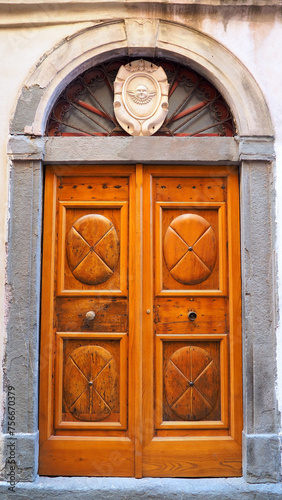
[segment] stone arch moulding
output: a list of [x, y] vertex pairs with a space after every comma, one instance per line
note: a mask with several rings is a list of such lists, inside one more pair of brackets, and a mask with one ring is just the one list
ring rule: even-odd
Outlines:
[[[17, 451], [22, 463], [18, 465], [18, 480], [32, 481], [36, 477], [38, 442], [37, 409], [39, 323], [39, 298], [40, 282], [43, 161], [51, 163], [103, 163], [156, 162], [185, 164], [189, 163], [240, 164], [241, 188], [242, 303], [243, 328], [244, 412], [243, 453], [244, 477], [249, 482], [275, 482], [279, 480], [280, 461], [277, 408], [275, 390], [275, 315], [274, 264], [273, 212], [274, 202], [272, 190], [273, 131], [269, 112], [261, 90], [252, 76], [240, 61], [222, 45], [204, 34], [182, 25], [160, 20], [141, 20], [128, 19], [103, 23], [82, 31], [65, 40], [44, 56], [25, 84], [19, 98], [11, 124], [8, 152], [11, 165], [11, 195], [7, 279], [10, 301], [7, 336], [6, 374], [10, 384], [16, 387], [20, 414], [17, 420]], [[190, 66], [208, 78], [219, 90], [232, 110], [237, 125], [238, 137], [216, 138], [115, 137], [111, 138], [77, 137], [73, 138], [43, 137], [46, 123], [51, 108], [64, 87], [82, 71], [105, 60], [119, 56], [129, 55], [135, 57], [168, 57]], [[170, 141], [171, 148], [164, 148], [165, 141]], [[151, 148], [145, 146], [149, 140]], [[21, 310], [21, 321], [17, 320]], [[21, 364], [15, 361], [20, 358]]]
[[55, 100], [66, 85], [81, 72], [98, 63], [115, 55], [146, 56], [164, 57], [168, 55], [185, 63], [197, 70], [209, 79], [222, 94], [233, 112], [240, 136], [271, 136], [273, 131], [268, 109], [261, 90], [252, 76], [241, 62], [225, 47], [203, 33], [171, 22], [150, 20], [130, 20], [108, 22], [80, 32], [65, 40], [46, 55], [25, 84], [17, 106], [11, 127], [11, 133], [18, 134], [24, 133], [38, 136], [43, 135], [48, 114]]

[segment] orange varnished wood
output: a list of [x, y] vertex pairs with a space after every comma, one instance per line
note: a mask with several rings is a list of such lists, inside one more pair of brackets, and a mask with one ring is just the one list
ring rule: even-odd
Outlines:
[[39, 401], [40, 405], [39, 412], [39, 426], [40, 430], [39, 437], [39, 444], [40, 450], [43, 450], [45, 442], [48, 440], [52, 433], [53, 425], [54, 401], [54, 388], [52, 375], [54, 370], [54, 362], [53, 353], [55, 349], [55, 338], [53, 314], [53, 302], [55, 283], [54, 284], [55, 262], [55, 243], [56, 237], [54, 219], [56, 212], [56, 178], [51, 170], [47, 170], [45, 178], [44, 224], [43, 243], [42, 289], [41, 310], [42, 310], [41, 323], [40, 373], [40, 388]]
[[[78, 168], [76, 172], [77, 175], [69, 176], [62, 175], [59, 179], [59, 186], [61, 199], [68, 200], [89, 200], [87, 201], [104, 200], [123, 201], [128, 198], [129, 180], [128, 176], [119, 177], [118, 175], [113, 177], [105, 175], [100, 176], [99, 171], [95, 176], [95, 183], [94, 180], [92, 167], [88, 167], [88, 176], [87, 173], [87, 168], [85, 166], [80, 167], [81, 173]], [[61, 166], [61, 170], [64, 175], [67, 171]], [[128, 167], [124, 166], [124, 174], [128, 168]], [[60, 173], [58, 168], [56, 172]]]
[[91, 167], [74, 167], [70, 169], [59, 167], [48, 167], [46, 171], [43, 274], [41, 364], [40, 413], [40, 473], [51, 475], [114, 475], [121, 476], [134, 475], [134, 443], [135, 431], [130, 409], [134, 406], [135, 387], [132, 383], [128, 392], [128, 379], [129, 359], [128, 350], [132, 350], [132, 330], [128, 324], [128, 310], [132, 316], [134, 305], [128, 300], [128, 263], [128, 215], [129, 187], [135, 168]]
[[142, 425], [142, 442], [144, 450], [150, 442], [153, 436], [155, 414], [154, 395], [154, 346], [153, 339], [154, 317], [154, 299], [152, 291], [152, 286], [154, 279], [153, 244], [154, 230], [152, 215], [152, 177], [148, 175], [144, 167], [143, 192], [143, 265], [144, 272], [142, 286], [143, 284], [143, 332], [142, 355], [143, 370], [142, 375], [142, 397], [143, 401], [142, 412], [142, 421], [147, 423]]
[[143, 452], [144, 461], [143, 470], [143, 475], [153, 477], [215, 477], [240, 476], [242, 472], [241, 465], [241, 447], [231, 437], [225, 436], [219, 437], [210, 437], [200, 438], [186, 437], [154, 438]]
[[[90, 297], [58, 297], [56, 311], [58, 331], [103, 332], [113, 332], [128, 331], [128, 302], [126, 298]], [[87, 311], [95, 310], [95, 317], [92, 321], [86, 318]]]
[[238, 183], [239, 183], [237, 168], [230, 168], [230, 173], [228, 179], [228, 196], [227, 201], [229, 209], [229, 214], [228, 235], [229, 241], [234, 243], [229, 246], [229, 279], [230, 301], [230, 349], [233, 355], [230, 358], [230, 382], [233, 389], [231, 392], [230, 413], [231, 425], [231, 434], [237, 442], [241, 444], [242, 434], [242, 414], [243, 410], [242, 405], [242, 375], [241, 334], [241, 278], [240, 243], [239, 236], [240, 232], [239, 203], [239, 196], [233, 196], [233, 192], [237, 193], [239, 189]]
[[132, 245], [131, 251], [132, 259], [132, 270], [134, 270], [131, 275], [131, 287], [132, 299], [135, 305], [134, 310], [134, 314], [130, 318], [130, 323], [134, 340], [132, 356], [132, 361], [134, 364], [133, 371], [135, 382], [134, 417], [135, 462], [135, 478], [142, 478], [142, 465], [143, 461], [142, 454], [143, 447], [142, 438], [142, 428], [143, 424], [142, 415], [142, 359], [142, 344], [143, 340], [142, 321], [142, 316], [143, 298], [142, 294], [143, 264], [142, 266], [143, 236], [142, 189], [143, 185], [143, 166], [139, 164], [136, 167], [135, 188], [135, 192], [131, 194], [135, 201], [135, 212], [133, 225], [132, 229], [133, 233], [131, 241]]
[[119, 259], [119, 242], [115, 228], [109, 219], [99, 214], [92, 214], [81, 217], [75, 221], [67, 235], [67, 244], [66, 248], [69, 267], [75, 278], [83, 283], [90, 285], [95, 285], [106, 282], [113, 274]]
[[130, 476], [134, 475], [134, 469], [132, 457], [134, 453], [132, 441], [128, 438], [121, 438], [113, 437], [106, 440], [100, 437], [87, 436], [83, 437], [57, 436], [51, 438], [41, 446], [40, 474], [45, 475], [56, 476], [60, 475], [67, 476], [79, 476], [83, 475], [100, 476]]
[[238, 173], [235, 167], [138, 166], [53, 166], [46, 169], [43, 260], [40, 396], [40, 474], [53, 475], [199, 477], [239, 476], [241, 472], [242, 393], [240, 272]]
[[175, 351], [171, 354], [166, 353], [166, 358], [163, 359], [166, 366], [164, 372], [164, 419], [166, 414], [169, 420], [196, 421], [210, 417], [210, 413], [214, 410], [219, 396], [219, 367], [214, 358], [208, 350], [198, 346], [192, 345], [186, 345], [182, 347], [175, 346], [174, 342], [174, 347]]
[[[144, 236], [144, 258], [149, 270], [153, 262], [153, 272], [144, 273], [144, 293], [154, 305], [154, 317], [146, 321], [147, 327], [143, 329], [143, 371], [144, 389], [143, 412], [146, 425], [144, 430], [143, 475], [168, 477], [235, 476], [241, 475], [241, 447], [240, 443], [242, 426], [241, 390], [241, 343], [240, 322], [232, 316], [233, 307], [239, 315], [240, 293], [240, 273], [236, 274], [236, 286], [231, 290], [230, 272], [234, 274], [239, 260], [238, 190], [233, 179], [237, 175], [232, 167], [207, 168], [167, 167], [145, 167], [144, 186], [150, 186], [150, 191], [144, 188], [144, 220], [152, 229], [152, 233]], [[184, 257], [196, 252], [197, 243], [199, 256], [207, 268], [206, 275], [199, 265]], [[234, 262], [230, 263], [231, 253], [226, 251], [229, 247], [236, 248]], [[236, 381], [235, 358], [240, 370]], [[188, 316], [191, 311], [196, 314], [191, 321]], [[178, 264], [179, 272], [172, 274]]]
[[[155, 342], [156, 357], [155, 362], [155, 388], [156, 392], [155, 396], [156, 436], [170, 436], [169, 432], [164, 434], [163, 429], [169, 429], [174, 436], [180, 430], [187, 429], [187, 435], [194, 435], [190, 432], [191, 428], [199, 435], [199, 429], [205, 435], [213, 435], [215, 429], [228, 429], [229, 424], [228, 415], [229, 410], [228, 389], [226, 382], [228, 375], [227, 346], [228, 334], [214, 335], [210, 334], [190, 335], [185, 334], [175, 335], [156, 335]], [[201, 406], [199, 413], [190, 411], [197, 406]], [[209, 433], [205, 432], [208, 428]], [[223, 435], [227, 435], [224, 431]]]
[[63, 398], [67, 412], [71, 413], [75, 419], [86, 421], [102, 421], [110, 415], [115, 414], [118, 410], [119, 395], [118, 394], [118, 374], [115, 360], [109, 351], [99, 345], [95, 346], [86, 345], [73, 350], [66, 361], [64, 370], [65, 376]]
[[[201, 334], [218, 333], [225, 333], [229, 329], [228, 318], [228, 299], [220, 297], [189, 297], [189, 299], [182, 297], [175, 297], [173, 301], [171, 297], [157, 297], [155, 300], [155, 321], [156, 333], [163, 334], [183, 334], [192, 333], [196, 334], [200, 332]], [[190, 321], [188, 317], [189, 312], [195, 312], [197, 316], [194, 321]]]
[[127, 429], [127, 335], [116, 333], [66, 333], [56, 332], [57, 349], [56, 354], [55, 415], [55, 433], [57, 436], [57, 429], [76, 429], [82, 437], [86, 429], [98, 430], [103, 429]]
[[[80, 290], [80, 295], [91, 295], [104, 294], [127, 295], [128, 235], [128, 202], [104, 201], [64, 201], [60, 199], [58, 205], [59, 209], [58, 230], [58, 281], [57, 285], [58, 295], [77, 295]], [[60, 197], [64, 191], [59, 190]]]
[[[190, 289], [191, 295], [202, 294], [204, 290], [207, 295], [226, 295], [227, 280], [226, 275], [226, 234], [225, 219], [226, 203], [202, 202], [171, 202], [155, 202], [155, 217], [156, 223], [155, 234], [156, 254], [164, 256], [156, 262], [156, 287], [159, 295], [169, 295], [172, 290], [179, 295], [186, 295]], [[168, 247], [168, 240], [172, 238], [172, 230], [174, 234], [174, 238]], [[172, 227], [176, 226], [184, 238]], [[187, 227], [182, 231], [178, 228], [182, 225]], [[177, 200], [178, 190], [176, 186], [175, 195]], [[180, 237], [182, 244], [178, 245]], [[184, 242], [186, 246], [184, 251]]]
[[164, 256], [168, 270], [174, 279], [183, 284], [189, 285], [193, 285], [201, 283], [207, 279], [213, 270], [216, 259], [216, 238], [213, 229], [206, 219], [199, 215], [193, 214], [183, 214], [175, 218], [170, 224], [165, 234], [163, 243], [164, 249]]
[[[195, 174], [186, 178], [183, 174], [183, 170], [178, 167], [172, 167], [169, 177], [175, 177], [169, 179], [168, 183], [168, 176], [162, 177], [162, 172], [160, 167], [157, 167], [156, 174], [156, 201], [171, 201], [175, 200], [175, 192], [177, 192], [177, 201], [186, 203], [190, 201], [197, 202], [215, 202], [224, 201], [226, 198], [226, 177], [219, 177], [217, 172], [214, 177], [208, 177], [207, 182], [203, 182], [203, 177], [200, 171], [196, 171], [195, 167], [193, 173], [193, 166], [190, 170], [190, 172]], [[182, 178], [178, 177], [178, 172], [179, 172]], [[212, 172], [212, 167], [208, 172]], [[203, 171], [204, 175], [207, 170]]]

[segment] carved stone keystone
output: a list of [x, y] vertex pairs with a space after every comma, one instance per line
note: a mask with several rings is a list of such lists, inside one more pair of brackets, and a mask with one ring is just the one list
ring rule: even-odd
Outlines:
[[136, 136], [146, 136], [153, 135], [162, 125], [166, 117], [168, 110], [168, 94], [169, 86], [165, 72], [162, 67], [141, 59], [120, 67], [114, 85], [114, 109], [116, 118], [120, 125], [128, 134]]

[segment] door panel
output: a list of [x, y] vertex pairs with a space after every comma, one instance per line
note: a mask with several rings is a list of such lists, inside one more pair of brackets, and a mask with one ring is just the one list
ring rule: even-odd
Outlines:
[[197, 477], [202, 476], [235, 476], [241, 474], [241, 433], [242, 427], [239, 220], [237, 169], [232, 167], [178, 167], [137, 165], [133, 167], [124, 166], [50, 167], [46, 170], [43, 259], [40, 409], [40, 473], [44, 475], [157, 476]]
[[156, 335], [156, 428], [160, 429], [223, 428], [228, 426], [228, 411], [225, 381], [228, 374], [226, 363], [226, 335], [217, 336], [207, 335], [182, 336], [176, 335]]
[[56, 415], [55, 429], [126, 429], [127, 413], [127, 385], [126, 381], [127, 375], [127, 350], [126, 333], [116, 334], [101, 333], [97, 334], [69, 333], [57, 333], [56, 337], [56, 369], [55, 373], [56, 387], [56, 399], [55, 403]]
[[[127, 294], [127, 284], [128, 214], [127, 202], [106, 201], [102, 202], [59, 201], [58, 271], [58, 295], [77, 295], [78, 291], [85, 295], [97, 295], [97, 293], [121, 295]], [[111, 197], [110, 189], [106, 197]], [[59, 193], [64, 196], [63, 189]]]
[[156, 218], [156, 232], [155, 236], [156, 242], [155, 256], [156, 262], [156, 291], [158, 295], [167, 295], [173, 290], [174, 294], [185, 295], [190, 290], [195, 294], [201, 294], [204, 290], [210, 295], [225, 293], [226, 285], [226, 242], [225, 207], [224, 203], [195, 203], [157, 202], [155, 206]]
[[[201, 297], [198, 296], [189, 298], [189, 305], [187, 314], [187, 298], [183, 297], [175, 297], [173, 303], [170, 297], [155, 297], [155, 317], [154, 317], [156, 332], [158, 334], [182, 334], [187, 333], [196, 334], [199, 330], [203, 334], [207, 334], [211, 333], [211, 323], [212, 325], [212, 333], [225, 333], [229, 329], [228, 314], [228, 299], [224, 297], [217, 297], [216, 299], [212, 297]], [[188, 321], [188, 312], [197, 311], [197, 317], [192, 321]]]

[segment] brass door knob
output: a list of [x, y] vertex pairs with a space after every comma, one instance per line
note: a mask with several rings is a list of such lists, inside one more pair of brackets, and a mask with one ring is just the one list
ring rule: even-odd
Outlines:
[[93, 311], [88, 311], [85, 316], [88, 321], [94, 320], [95, 316], [95, 312]]

